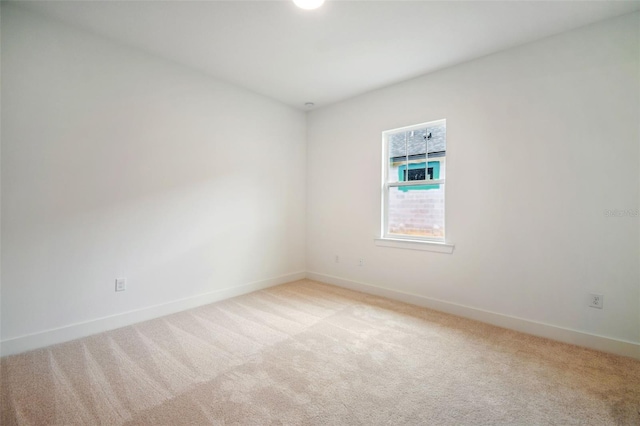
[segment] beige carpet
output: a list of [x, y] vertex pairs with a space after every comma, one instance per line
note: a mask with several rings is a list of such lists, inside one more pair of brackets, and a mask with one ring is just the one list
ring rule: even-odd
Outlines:
[[397, 302], [304, 280], [83, 339], [1, 359], [2, 425], [141, 424], [157, 425], [252, 424], [308, 424], [331, 425], [363, 424], [476, 425], [488, 424], [525, 425], [574, 425], [640, 424], [640, 362], [529, 336]]

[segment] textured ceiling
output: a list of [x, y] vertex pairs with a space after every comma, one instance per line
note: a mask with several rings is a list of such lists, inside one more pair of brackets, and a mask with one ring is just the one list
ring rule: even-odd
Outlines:
[[305, 102], [315, 102], [316, 106], [322, 106], [432, 71], [604, 19], [638, 10], [639, 1], [500, 1], [443, 2], [427, 1], [347, 1], [329, 0], [317, 11], [301, 11], [289, 1], [277, 1], [80, 1], [18, 2], [21, 6], [118, 41], [153, 53], [302, 109]]

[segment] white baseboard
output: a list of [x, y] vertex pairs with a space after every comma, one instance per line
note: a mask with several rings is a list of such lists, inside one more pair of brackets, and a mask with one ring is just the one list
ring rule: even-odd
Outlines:
[[398, 291], [324, 274], [308, 271], [306, 277], [309, 279], [391, 299], [471, 319], [509, 329], [537, 336], [619, 355], [640, 359], [640, 344], [606, 337], [511, 316], [483, 310], [453, 303]]
[[561, 327], [479, 309], [444, 301], [398, 291], [338, 277], [314, 272], [298, 272], [246, 284], [236, 287], [219, 290], [162, 304], [36, 333], [5, 340], [0, 343], [0, 355], [5, 356], [64, 342], [137, 323], [270, 287], [306, 278], [366, 293], [380, 296], [491, 324], [505, 328], [580, 346], [615, 354], [640, 359], [640, 344], [596, 335]]
[[16, 354], [30, 350], [68, 341], [152, 319], [245, 294], [277, 285], [306, 278], [306, 272], [297, 272], [273, 278], [250, 283], [231, 288], [223, 289], [158, 305], [147, 307], [114, 315], [32, 334], [5, 340], [0, 343], [0, 356]]

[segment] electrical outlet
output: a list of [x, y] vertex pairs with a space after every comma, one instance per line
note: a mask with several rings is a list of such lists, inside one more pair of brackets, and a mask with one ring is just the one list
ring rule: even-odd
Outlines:
[[126, 289], [126, 278], [117, 278], [115, 282], [115, 291], [118, 292], [125, 291]]
[[335, 263], [340, 263], [340, 257], [337, 255], [335, 255]]
[[599, 294], [590, 294], [589, 297], [589, 306], [595, 308], [602, 309], [603, 307], [603, 302], [604, 296]]
[[364, 260], [361, 258], [359, 258], [358, 261], [358, 266], [361, 266], [362, 267], [364, 263]]

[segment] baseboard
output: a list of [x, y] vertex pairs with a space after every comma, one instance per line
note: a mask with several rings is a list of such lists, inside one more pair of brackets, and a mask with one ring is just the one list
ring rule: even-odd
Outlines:
[[349, 289], [392, 299], [471, 319], [509, 329], [533, 335], [614, 354], [640, 359], [640, 344], [596, 335], [561, 327], [479, 309], [444, 301], [398, 291], [324, 274], [313, 272], [307, 272], [306, 278], [313, 280]]
[[369, 284], [315, 272], [297, 272], [273, 278], [245, 284], [240, 286], [215, 291], [166, 303], [93, 320], [10, 339], [0, 342], [0, 356], [6, 356], [72, 340], [163, 316], [278, 285], [306, 278], [366, 293], [380, 296], [495, 325], [501, 327], [563, 342], [619, 355], [640, 359], [640, 344], [596, 335], [561, 327], [479, 309], [444, 301], [376, 286]]
[[203, 294], [170, 302], [84, 322], [6, 340], [0, 342], [0, 356], [11, 355], [96, 334], [189, 309], [245, 294], [277, 285], [306, 278], [306, 272], [297, 272], [269, 279], [254, 282], [231, 288], [218, 290]]

